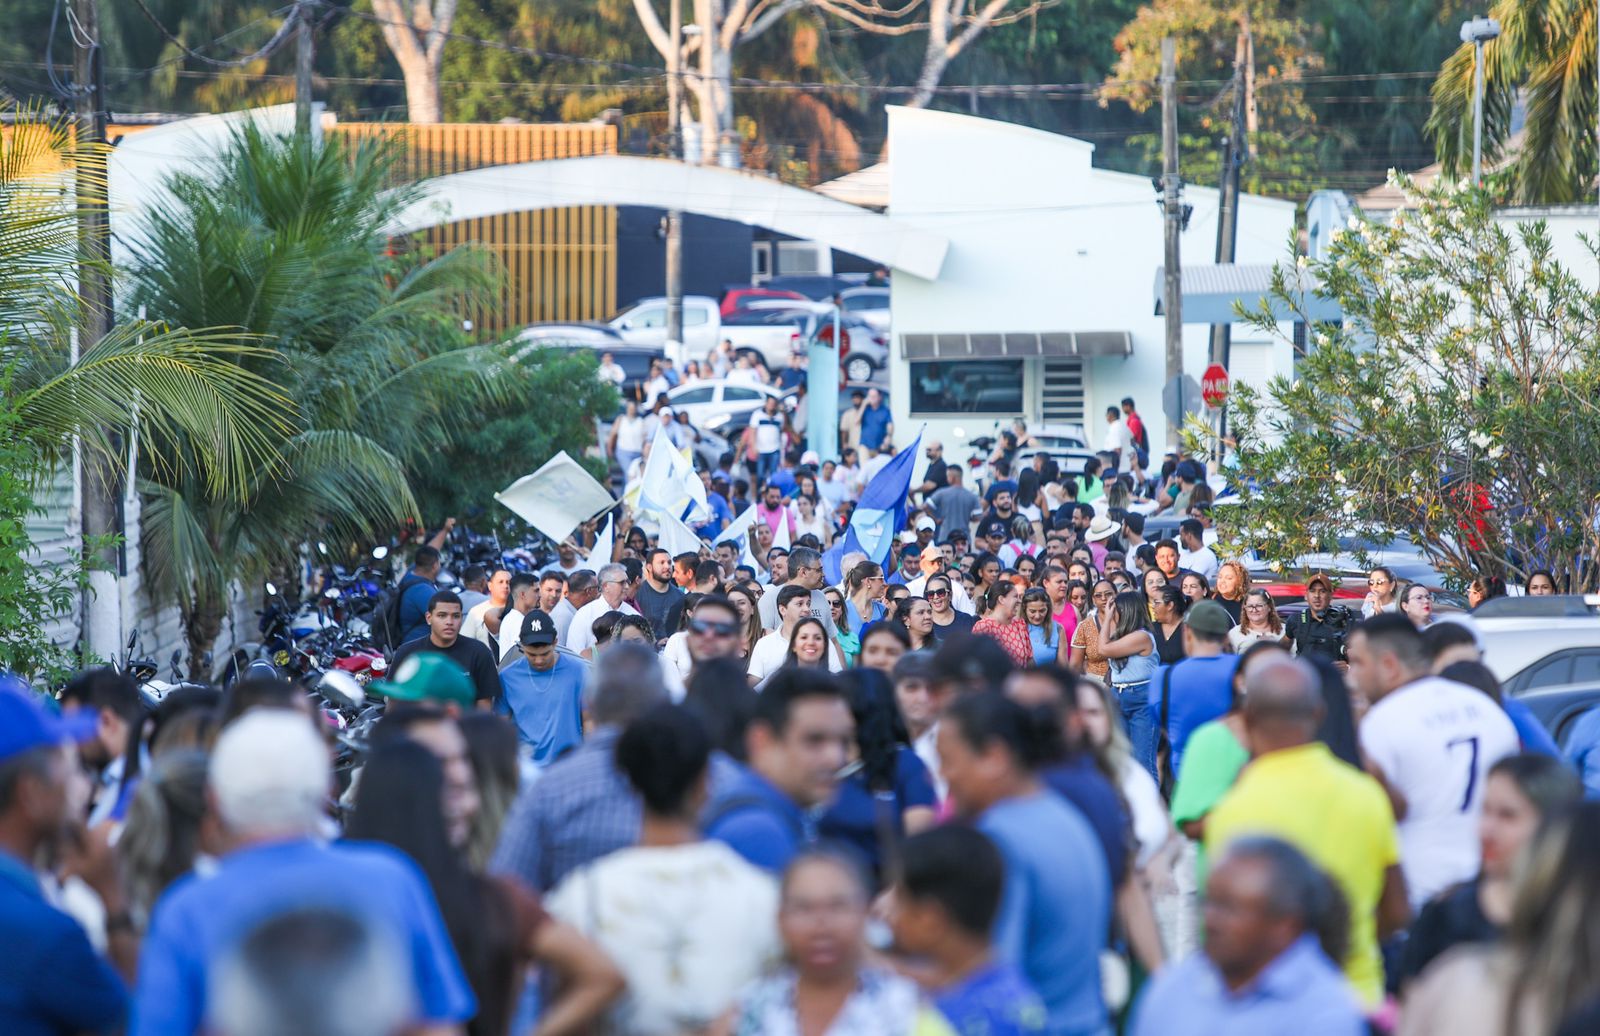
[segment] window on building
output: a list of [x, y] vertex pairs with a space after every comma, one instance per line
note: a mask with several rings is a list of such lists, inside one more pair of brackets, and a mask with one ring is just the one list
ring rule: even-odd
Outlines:
[[1014, 416], [1023, 412], [1024, 360], [922, 361], [910, 363], [911, 398], [910, 413], [936, 414], [961, 413], [1006, 415]]

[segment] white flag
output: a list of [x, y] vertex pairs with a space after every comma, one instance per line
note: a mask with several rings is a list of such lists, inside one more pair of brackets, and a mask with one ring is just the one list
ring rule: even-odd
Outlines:
[[659, 527], [658, 546], [667, 551], [674, 557], [684, 553], [697, 553], [703, 548], [703, 541], [682, 521], [670, 514], [660, 514], [657, 519]]
[[563, 450], [548, 461], [535, 472], [518, 480], [495, 496], [497, 500], [551, 540], [559, 542], [571, 534], [579, 524], [612, 507], [615, 501], [607, 490]]
[[791, 540], [790, 525], [793, 519], [786, 507], [779, 518], [778, 525], [773, 538], [772, 546], [781, 548], [787, 551], [791, 548]]
[[658, 427], [640, 481], [640, 493], [635, 507], [638, 513], [669, 515], [680, 520], [702, 522], [709, 519], [710, 511], [704, 486], [689, 460], [676, 448], [663, 428]]
[[608, 516], [605, 525], [596, 535], [595, 543], [588, 556], [579, 566], [597, 573], [600, 567], [611, 562], [614, 544], [614, 534], [615, 518]]

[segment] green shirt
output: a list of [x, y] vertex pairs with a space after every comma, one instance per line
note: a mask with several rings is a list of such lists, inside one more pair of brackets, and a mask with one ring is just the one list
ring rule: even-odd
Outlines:
[[[1222, 719], [1201, 725], [1190, 737], [1184, 750], [1181, 767], [1171, 803], [1171, 815], [1175, 824], [1179, 825], [1204, 818], [1232, 787], [1238, 774], [1249, 760], [1249, 754]], [[1207, 874], [1207, 861], [1203, 844], [1197, 851], [1197, 887], [1203, 891]]]

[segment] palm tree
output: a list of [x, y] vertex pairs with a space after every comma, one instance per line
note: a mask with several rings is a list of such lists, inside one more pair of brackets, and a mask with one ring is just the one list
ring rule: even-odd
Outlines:
[[[391, 188], [394, 146], [368, 141], [352, 146], [269, 136], [252, 127], [240, 131], [207, 171], [171, 179], [169, 199], [155, 209], [132, 248], [136, 300], [162, 319], [232, 325], [272, 346], [276, 362], [245, 361], [297, 402], [281, 465], [249, 481], [242, 506], [219, 501], [173, 463], [147, 465], [141, 485], [145, 498], [144, 555], [153, 587], [180, 605], [194, 666], [207, 655], [222, 626], [232, 585], [287, 567], [307, 540], [384, 537], [416, 514], [407, 467], [450, 441], [479, 405], [513, 397], [520, 380], [498, 347], [467, 343], [456, 310], [498, 287], [497, 274], [482, 251], [460, 248], [435, 258], [395, 251], [382, 228], [392, 214], [415, 197], [414, 188]], [[162, 459], [182, 457], [185, 443], [174, 439]]]
[[[18, 419], [13, 434], [27, 441], [40, 473], [66, 457], [75, 437], [114, 470], [124, 459], [114, 440], [135, 430], [153, 440], [182, 436], [194, 445], [183, 462], [209, 491], [238, 495], [246, 473], [273, 465], [275, 430], [285, 427], [281, 415], [287, 403], [269, 379], [250, 367], [273, 357], [245, 336], [183, 329], [202, 326], [126, 319], [114, 324], [102, 340], [74, 352], [71, 329], [80, 324], [83, 304], [76, 291], [80, 261], [78, 211], [69, 199], [74, 165], [94, 158], [92, 147], [75, 142], [70, 122], [19, 111], [0, 143], [0, 363], [5, 371], [0, 406]], [[103, 177], [89, 173], [89, 181], [103, 184]], [[82, 170], [74, 171], [78, 184], [85, 182]]]
[[88, 471], [116, 480], [126, 473], [129, 440], [145, 443], [183, 439], [190, 449], [170, 459], [173, 474], [194, 481], [200, 492], [218, 499], [240, 500], [248, 478], [277, 464], [277, 442], [287, 430], [285, 397], [254, 367], [272, 356], [244, 336], [129, 319], [114, 323], [100, 340], [77, 347], [74, 329], [84, 325], [85, 305], [77, 291], [83, 269], [109, 277], [107, 265], [82, 256], [76, 191], [104, 198], [106, 149], [77, 143], [70, 122], [29, 109], [8, 111], [8, 124], [0, 132], [0, 459], [0, 530], [0, 613], [10, 617], [0, 638], [0, 665], [20, 673], [62, 675], [75, 661], [46, 637], [43, 626], [72, 610], [83, 590], [81, 564], [49, 565], [34, 557], [25, 524], [42, 483], [71, 459], [76, 445]]
[[[1580, 201], [1592, 192], [1596, 170], [1597, 28], [1595, 4], [1584, 0], [1499, 0], [1490, 12], [1501, 23], [1502, 35], [1484, 46], [1484, 156], [1486, 164], [1504, 155], [1511, 135], [1511, 117], [1519, 92], [1525, 92], [1526, 119], [1521, 147], [1509, 162], [1512, 200], [1530, 205]], [[1474, 47], [1464, 43], [1445, 63], [1432, 91], [1434, 107], [1426, 126], [1447, 173], [1459, 177], [1470, 165], [1473, 131]]]

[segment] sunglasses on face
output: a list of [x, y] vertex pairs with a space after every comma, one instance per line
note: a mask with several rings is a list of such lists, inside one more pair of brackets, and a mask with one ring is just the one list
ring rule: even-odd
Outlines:
[[738, 631], [738, 626], [734, 622], [694, 618], [689, 621], [688, 631], [696, 634], [723, 637], [734, 636]]
[[948, 588], [943, 589], [938, 589], [928, 590], [926, 594], [927, 598], [948, 597], [951, 592]]

